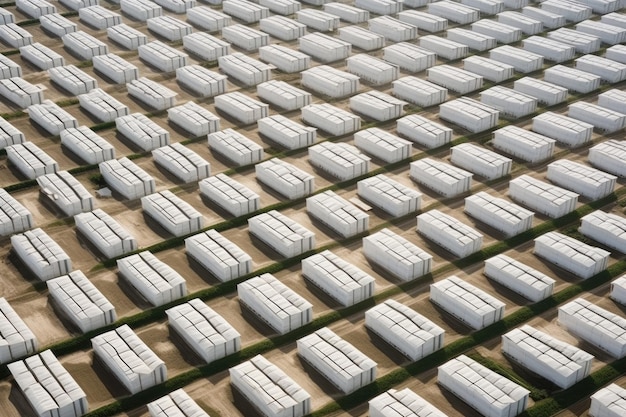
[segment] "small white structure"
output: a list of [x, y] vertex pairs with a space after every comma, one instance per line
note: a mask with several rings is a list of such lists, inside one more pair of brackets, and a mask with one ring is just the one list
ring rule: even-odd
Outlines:
[[99, 30], [118, 25], [122, 23], [122, 19], [121, 15], [107, 8], [97, 5], [86, 7], [82, 7], [78, 9], [78, 14], [81, 21]]
[[562, 216], [575, 210], [578, 199], [578, 194], [534, 178], [528, 175], [522, 175], [509, 182], [509, 196], [514, 200], [540, 213], [552, 218], [557, 218]]
[[419, 210], [421, 206], [422, 194], [416, 190], [406, 186], [382, 174], [377, 175], [357, 182], [357, 188], [359, 197], [366, 200], [394, 217], [399, 217]]
[[393, 388], [369, 401], [369, 415], [372, 417], [393, 417], [397, 415], [415, 417], [447, 417], [444, 413], [408, 388], [398, 391]]
[[308, 55], [278, 44], [271, 45], [265, 46], [259, 48], [259, 58], [271, 64], [281, 71], [288, 73], [295, 73], [300, 72], [309, 68], [311, 63], [311, 57]]
[[503, 10], [505, 6], [505, 2], [501, 0], [462, 0], [460, 3], [477, 9], [483, 14], [488, 15], [494, 15], [499, 13]]
[[253, 23], [270, 16], [270, 8], [244, 0], [226, 0], [222, 2], [222, 8], [223, 12], [240, 20], [246, 23]]
[[160, 16], [164, 13], [161, 6], [149, 0], [120, 0], [119, 3], [121, 7], [121, 11], [132, 18], [143, 22], [147, 21], [147, 19]]
[[589, 73], [600, 76], [602, 80], [611, 83], [616, 83], [626, 79], [626, 64], [618, 62], [605, 58], [589, 54], [581, 57], [575, 60], [576, 65], [576, 69]]
[[498, 123], [500, 111], [491, 106], [482, 103], [476, 100], [464, 97], [447, 102], [440, 105], [439, 117], [444, 120], [454, 123], [474, 133], [482, 132], [496, 127]]
[[15, 23], [15, 17], [12, 12], [9, 11], [4, 8], [0, 8], [0, 24], [5, 25], [11, 23]]
[[34, 179], [42, 175], [49, 174], [59, 171], [58, 163], [34, 143], [28, 141], [23, 143], [9, 146], [5, 148], [8, 161], [21, 173], [28, 179]]
[[326, 326], [309, 335], [297, 340], [298, 355], [308, 363], [337, 388], [344, 393], [351, 393], [364, 386], [375, 381], [377, 372], [377, 364], [371, 359], [348, 342], [340, 337]]
[[568, 89], [560, 86], [530, 77], [524, 77], [524, 78], [514, 81], [514, 90], [515, 90], [536, 98], [541, 103], [552, 106], [567, 100], [568, 94]]
[[626, 413], [626, 390], [618, 385], [613, 383], [591, 395], [591, 403], [589, 411], [589, 415], [595, 417], [609, 417], [618, 416]]
[[485, 51], [494, 48], [497, 44], [497, 40], [495, 37], [485, 34], [467, 29], [457, 28], [451, 28], [446, 31], [448, 40], [465, 45], [472, 49], [479, 51]]
[[33, 333], [4, 297], [0, 297], [0, 328], [2, 331], [0, 335], [0, 364], [11, 362], [22, 357], [34, 354], [38, 349], [38, 341]]
[[493, 136], [492, 145], [497, 149], [518, 158], [531, 163], [537, 163], [551, 158], [554, 152], [555, 140], [547, 137], [516, 126], [507, 126], [495, 131]]
[[135, 65], [114, 54], [95, 56], [92, 61], [94, 69], [108, 78], [118, 84], [125, 84], [135, 79], [139, 78], [139, 70]]
[[536, 132], [555, 139], [559, 142], [569, 147], [574, 148], [584, 145], [590, 141], [593, 130], [593, 125], [553, 112], [545, 112], [533, 118], [532, 130]]
[[137, 50], [139, 46], [146, 44], [148, 39], [146, 35], [134, 28], [125, 24], [120, 24], [118, 25], [107, 28], [107, 36], [111, 41], [115, 42], [129, 50]]
[[62, 248], [45, 232], [41, 228], [36, 228], [25, 232], [21, 234], [11, 236], [11, 244], [15, 253], [25, 266], [27, 266], [35, 275], [39, 279], [43, 281], [70, 273], [72, 269], [72, 262], [70, 258]]
[[126, 86], [129, 96], [134, 98], [152, 108], [158, 110], [165, 110], [176, 105], [176, 97], [178, 93], [166, 87], [160, 83], [144, 77], [128, 82]]
[[43, 15], [50, 14], [58, 12], [57, 11], [56, 7], [50, 3], [44, 0], [16, 0], [15, 4], [17, 8], [17, 10], [22, 12], [26, 15], [34, 19], [37, 19]]
[[447, 163], [430, 158], [423, 158], [410, 163], [410, 177], [418, 183], [423, 185], [441, 195], [447, 198], [453, 197], [469, 191], [471, 187], [473, 174], [465, 170], [453, 166]]
[[197, 234], [185, 239], [185, 247], [187, 255], [194, 259], [210, 272], [214, 276], [223, 282], [239, 278], [252, 272], [252, 258], [238, 246], [213, 229], [212, 229], [205, 232]]
[[536, 7], [525, 6], [521, 9], [522, 14], [541, 21], [546, 29], [555, 29], [566, 25], [566, 18], [561, 14], [552, 12], [545, 9], [540, 8]]
[[192, 416], [193, 417], [211, 417], [184, 391], [183, 388], [176, 390], [167, 395], [147, 404], [147, 407], [151, 417], [172, 417], [179, 414], [182, 417]]
[[237, 285], [237, 291], [240, 302], [260, 319], [280, 334], [284, 334], [311, 322], [313, 313], [311, 303], [290, 289], [271, 274], [264, 274], [245, 281]]
[[47, 70], [53, 67], [65, 65], [65, 60], [63, 56], [38, 42], [37, 42], [19, 48], [20, 56], [25, 60], [41, 70]]
[[226, 93], [227, 89], [227, 76], [210, 70], [198, 65], [190, 65], [176, 69], [176, 79], [180, 84], [194, 93], [204, 98], [217, 96]]
[[250, 233], [265, 243], [282, 256], [288, 258], [307, 252], [315, 248], [315, 234], [288, 217], [274, 210], [249, 218], [248, 221], [248, 227]]
[[409, 41], [417, 38], [418, 34], [417, 31], [417, 27], [413, 25], [388, 16], [382, 16], [374, 18], [368, 20], [368, 29], [373, 32], [383, 35], [387, 41], [394, 42], [400, 42]]
[[453, 130], [439, 123], [433, 121], [423, 116], [413, 114], [397, 120], [397, 132], [410, 140], [430, 149], [439, 147], [444, 145], [452, 140]]
[[255, 142], [249, 139], [231, 128], [212, 133], [208, 135], [208, 144], [210, 149], [222, 155], [239, 166], [254, 164], [261, 161], [264, 155], [263, 148]]
[[71, 375], [56, 358], [50, 349], [20, 361], [14, 362], [8, 365], [8, 369], [11, 373], [17, 385], [25, 396], [36, 416], [41, 417], [55, 416], [74, 417], [80, 417], [87, 413], [89, 408], [86, 395]]
[[241, 347], [241, 338], [239, 333], [220, 315], [196, 297], [188, 302], [166, 310], [169, 325], [180, 335], [187, 345], [207, 363], [209, 363], [239, 351]]
[[214, 102], [216, 109], [220, 110], [245, 125], [255, 123], [261, 118], [268, 117], [269, 109], [269, 105], [266, 104], [254, 99], [239, 91], [215, 96]]
[[417, 215], [417, 231], [424, 236], [460, 258], [466, 257], [480, 250], [483, 242], [483, 235], [471, 227], [466, 225], [455, 218], [436, 209]]
[[593, 201], [605, 197], [613, 192], [617, 178], [613, 175], [607, 173], [576, 162], [565, 159], [561, 159], [548, 164], [547, 179], [556, 184], [574, 192]]
[[4, 189], [0, 189], [0, 236], [9, 236], [29, 229], [34, 226], [34, 221], [32, 215], [28, 209], [27, 209], [13, 197]]
[[187, 295], [186, 281], [180, 274], [171, 267], [157, 258], [150, 251], [145, 251], [117, 260], [117, 264], [119, 273], [142, 297], [153, 305], [157, 306], [164, 305]]
[[139, 57], [147, 63], [161, 71], [166, 72], [170, 72], [187, 65], [188, 54], [187, 54], [159, 41], [153, 41], [144, 45], [140, 45], [138, 48]]
[[299, 50], [304, 53], [324, 63], [328, 63], [344, 59], [350, 56], [352, 45], [349, 43], [333, 37], [320, 33], [315, 32], [301, 37], [298, 40]]
[[378, 232], [363, 238], [363, 254], [369, 261], [383, 268], [397, 278], [405, 282], [413, 280], [430, 273], [433, 261], [431, 255], [406, 239], [386, 228]]
[[544, 56], [521, 49], [513, 47], [509, 45], [504, 45], [490, 50], [489, 54], [489, 58], [511, 65], [516, 69], [514, 70], [524, 73], [528, 73], [540, 70], [543, 66]]
[[386, 121], [399, 118], [404, 114], [404, 107], [407, 103], [387, 94], [376, 90], [373, 90], [368, 92], [359, 94], [350, 98], [349, 102], [351, 110], [356, 113], [361, 114], [370, 119], [378, 121]]
[[357, 267], [329, 251], [325, 251], [302, 260], [302, 274], [317, 287], [344, 306], [350, 306], [360, 302], [373, 296], [375, 288], [375, 279]]
[[205, 32], [196, 32], [182, 37], [184, 49], [201, 58], [207, 61], [216, 61], [219, 57], [227, 55], [231, 53], [230, 44], [227, 42], [217, 38]]
[[483, 19], [471, 24], [471, 29], [472, 31], [496, 38], [501, 43], [507, 44], [516, 42], [520, 40], [522, 36], [522, 30], [514, 26], [513, 26], [492, 20], [487, 19]]
[[[448, 26], [448, 19], [429, 13], [413, 10], [408, 10], [398, 13], [398, 20], [417, 26], [421, 30], [433, 33], [446, 30]], [[409, 5], [410, 1], [428, 3], [428, 1], [420, 0], [410, 0], [404, 2], [406, 6], [413, 7]]]
[[484, 266], [484, 274], [489, 278], [532, 301], [537, 302], [552, 296], [555, 284], [555, 280], [551, 278], [539, 271], [507, 256], [501, 254], [486, 260]]
[[261, 119], [257, 122], [258, 124], [259, 133], [265, 136], [274, 142], [285, 148], [290, 150], [303, 148], [311, 146], [315, 142], [317, 129], [299, 124], [284, 116], [280, 115], [276, 115]]
[[357, 54], [346, 59], [347, 67], [348, 71], [357, 75], [364, 80], [376, 86], [387, 84], [398, 78], [399, 74], [399, 66], [371, 56], [367, 54]]
[[601, 43], [601, 39], [596, 36], [571, 29], [561, 28], [547, 33], [547, 38], [564, 43], [575, 47], [577, 53], [588, 54], [596, 52], [600, 49]]
[[502, 113], [517, 118], [521, 118], [537, 111], [537, 98], [525, 94], [512, 89], [500, 86], [495, 86], [480, 93], [481, 102], [491, 106], [497, 109]]
[[420, 47], [430, 50], [436, 53], [438, 57], [444, 58], [448, 60], [457, 60], [466, 57], [469, 53], [469, 46], [463, 43], [446, 38], [442, 38], [435, 35], [427, 35], [420, 38], [419, 43]]
[[221, 173], [199, 181], [199, 186], [201, 194], [209, 200], [236, 217], [254, 212], [260, 208], [260, 196], [247, 187], [225, 175]]
[[95, 56], [108, 54], [108, 46], [103, 42], [83, 31], [77, 31], [64, 35], [62, 38], [64, 46], [82, 60], [90, 60]]
[[158, 148], [152, 151], [152, 155], [155, 162], [179, 179], [186, 183], [196, 182], [210, 175], [210, 164], [195, 152], [180, 143], [174, 143], [170, 145]]
[[626, 18], [624, 14], [618, 13], [612, 12], [614, 13], [610, 13], [602, 15], [600, 21], [605, 24], [614, 26], [619, 27], [626, 28]]
[[99, 164], [99, 170], [107, 185], [120, 194], [126, 199], [136, 199], [154, 193], [156, 188], [155, 181], [150, 175], [126, 157], [123, 157], [117, 160], [109, 160]]
[[14, 48], [19, 48], [33, 43], [33, 36], [25, 29], [18, 25], [14, 23], [8, 23], [10, 24], [0, 25], [0, 40], [1, 40], [8, 45]]
[[568, 116], [581, 121], [586, 122], [592, 125], [596, 128], [607, 133], [613, 133], [623, 129], [626, 125], [626, 115], [622, 113], [608, 109], [604, 107], [595, 104], [582, 102], [576, 102], [568, 106]]
[[165, 364], [135, 333], [128, 325], [124, 325], [114, 330], [99, 335], [91, 339], [94, 354], [98, 357], [125, 388], [132, 394], [136, 393], [163, 382], [167, 379], [167, 372]]
[[519, 12], [513, 11], [504, 11], [497, 14], [498, 22], [521, 29], [524, 34], [529, 35], [534, 35], [543, 31], [543, 23], [542, 21]]
[[626, 319], [605, 309], [601, 308], [586, 300], [578, 297], [577, 299], [563, 306], [559, 307], [558, 312], [558, 321], [569, 331], [582, 339], [586, 342], [604, 351], [615, 358], [623, 358], [626, 354]]
[[601, 22], [590, 20], [586, 20], [576, 25], [576, 31], [585, 33], [599, 37], [603, 43], [611, 45], [620, 44], [626, 41], [626, 28], [622, 28]]
[[262, 19], [259, 23], [259, 28], [264, 32], [274, 37], [284, 41], [292, 41], [297, 39], [302, 36], [306, 35], [306, 25], [284, 16], [272, 16]]
[[370, 309], [365, 312], [365, 326], [378, 335], [412, 361], [416, 361], [444, 347], [444, 339], [445, 331], [440, 327], [424, 316], [412, 309], [394, 300], [390, 299]]
[[321, 104], [312, 104], [302, 107], [301, 112], [303, 121], [319, 129], [327, 132], [335, 136], [339, 136], [355, 132], [361, 128], [361, 118], [348, 111], [344, 110], [327, 103]]
[[601, 77], [587, 72], [561, 65], [557, 65], [544, 70], [544, 81], [552, 83], [564, 87], [571, 91], [585, 94], [593, 91], [599, 88], [601, 80]]
[[626, 219], [618, 215], [597, 210], [581, 218], [581, 224], [579, 231], [584, 235], [611, 248], [618, 250], [619, 252], [626, 253]]
[[604, 250], [600, 248], [588, 245], [578, 240], [557, 232], [550, 232], [535, 238], [535, 246], [534, 253], [538, 256], [585, 280], [603, 271], [607, 268], [610, 252]]
[[436, 64], [436, 53], [428, 49], [406, 42], [401, 42], [399, 43], [395, 43], [384, 48], [383, 49], [383, 59], [397, 65], [402, 69], [413, 72], [419, 72]]
[[569, 21], [578, 22], [590, 18], [592, 14], [592, 8], [585, 5], [586, 4], [581, 3], [569, 4], [572, 3], [565, 0], [549, 0], [542, 3], [540, 7], [544, 10], [562, 15]]
[[422, 107], [428, 107], [440, 104], [447, 100], [448, 96], [448, 89], [417, 77], [407, 76], [392, 82], [393, 88], [393, 94], [397, 97], [408, 102], [416, 104]]
[[67, 275], [52, 279], [46, 282], [50, 296], [54, 301], [55, 307], [61, 310], [64, 315], [76, 326], [84, 333], [109, 325], [113, 324], [117, 319], [115, 308], [109, 301], [81, 271], [74, 271]]
[[480, 192], [465, 198], [464, 212], [476, 219], [488, 225], [501, 232], [508, 237], [514, 236], [531, 228], [534, 215], [534, 213], [506, 200], [492, 196], [485, 192]]
[[354, 95], [359, 89], [360, 85], [359, 81], [360, 77], [356, 75], [343, 71], [334, 68], [326, 65], [319, 65], [301, 72], [301, 84], [305, 87], [331, 98], [340, 98]]
[[504, 317], [505, 303], [492, 296], [488, 293], [461, 279], [455, 276], [453, 276], [437, 282], [430, 285], [430, 300], [448, 313], [467, 325], [473, 329], [478, 330], [488, 326], [500, 320]]
[[258, 355], [249, 360], [229, 369], [231, 383], [255, 408], [268, 417], [303, 417], [311, 412], [311, 396], [280, 369], [262, 356]]
[[67, 66], [50, 68], [48, 72], [50, 79], [67, 91], [75, 95], [87, 93], [93, 89], [98, 88], [97, 80], [72, 64]]
[[341, 20], [351, 23], [355, 24], [362, 23], [366, 22], [369, 18], [369, 11], [343, 3], [336, 2], [332, 2], [323, 4], [323, 10], [328, 13], [333, 14], [340, 17]]
[[396, 136], [383, 129], [377, 128], [370, 128], [354, 133], [354, 142], [357, 148], [372, 156], [380, 159], [388, 163], [398, 162], [411, 157], [412, 147], [411, 142], [407, 141]]
[[22, 77], [22, 71], [20, 66], [4, 55], [0, 55], [0, 78], [2, 79], [16, 77]]
[[333, 31], [338, 28], [340, 19], [338, 16], [319, 10], [307, 8], [296, 12], [296, 18], [298, 22], [303, 24], [315, 31], [324, 32]]
[[523, 48], [528, 51], [544, 56], [545, 60], [553, 61], [559, 63], [573, 59], [576, 52], [575, 47], [552, 39], [539, 36], [532, 36], [523, 40]]
[[186, 11], [187, 21], [210, 33], [218, 32], [224, 27], [232, 24], [232, 18], [228, 15], [213, 9], [207, 6], [197, 6]]
[[346, 143], [325, 141], [319, 144], [312, 146], [308, 149], [309, 159], [311, 164], [332, 175], [342, 181], [358, 177], [367, 173], [369, 169], [370, 158], [362, 153], [355, 147]]
[[187, 103], [168, 109], [168, 120], [173, 123], [189, 132], [197, 137], [206, 135], [220, 130], [220, 118], [215, 115], [203, 107], [191, 101]]
[[369, 215], [356, 207], [349, 202], [332, 191], [327, 191], [315, 195], [306, 199], [306, 205], [307, 213], [339, 234], [342, 238], [346, 238], [367, 232], [369, 225]]
[[40, 188], [40, 193], [44, 196], [60, 210], [65, 216], [70, 217], [82, 212], [93, 211], [95, 204], [94, 198], [80, 182], [67, 171], [59, 171], [37, 177], [37, 182]]
[[[235, 53], [228, 55], [219, 57], [218, 60], [220, 70], [230, 77], [240, 82], [245, 86], [254, 86], [260, 83], [265, 82], [271, 79], [273, 66], [261, 62], [241, 53]], [[229, 28], [235, 27], [231, 25]]]
[[80, 106], [97, 120], [101, 122], [111, 122], [115, 120], [119, 117], [127, 116], [129, 113], [129, 108], [124, 104], [99, 88], [95, 88], [88, 93], [82, 94], [78, 96]]
[[626, 141], [621, 141], [610, 139], [592, 147], [589, 151], [588, 159], [591, 164], [605, 171], [621, 177], [626, 177]]
[[176, 236], [182, 236], [197, 232], [203, 228], [204, 224], [204, 220], [201, 213], [199, 212], [189, 204], [168, 190], [164, 190], [141, 198], [142, 210], [170, 233]]
[[512, 160], [497, 153], [471, 143], [462, 143], [451, 148], [451, 162], [458, 166], [483, 177], [489, 180], [496, 179], [511, 173]]
[[116, 129], [129, 140], [134, 145], [142, 151], [147, 152], [163, 146], [169, 145], [170, 141], [170, 136], [168, 131], [146, 116], [141, 113], [134, 113], [126, 116], [119, 117], [115, 119]]
[[280, 15], [288, 16], [293, 14], [301, 9], [301, 5], [298, 1], [292, 0], [260, 0], [259, 4], [264, 7], [268, 7], [270, 11]]
[[398, 13], [402, 11], [402, 2], [396, 2], [393, 0], [355, 0], [355, 6], [357, 7], [378, 15], [393, 15]]
[[0, 95], [20, 108], [24, 109], [34, 104], [41, 104], [44, 99], [44, 87], [41, 85], [34, 85], [24, 80], [20, 77], [13, 77], [15, 78], [4, 79], [0, 79]]
[[192, 33], [194, 28], [189, 24], [171, 16], [165, 15], [163, 16], [158, 16], [147, 19], [147, 28], [168, 41], [180, 41], [183, 37]]
[[385, 40], [384, 36], [373, 32], [358, 26], [347, 26], [338, 29], [339, 34], [339, 38], [350, 43], [354, 46], [367, 51], [373, 51], [385, 47]]
[[591, 370], [593, 355], [551, 336], [528, 325], [524, 325], [507, 333], [502, 336], [502, 351], [509, 358], [523, 367], [545, 378], [561, 388], [566, 389], [588, 376]]
[[273, 158], [254, 165], [257, 180], [264, 184], [279, 194], [291, 200], [298, 199], [312, 194], [314, 190], [314, 176], [300, 169], [293, 165], [278, 158]]
[[0, 117], [0, 150], [12, 145], [24, 143], [25, 139], [24, 134], [10, 123], [4, 119]]
[[455, 2], [446, 0], [428, 4], [427, 12], [434, 15], [438, 16], [463, 25], [477, 21], [480, 17], [480, 12], [478, 9]]
[[68, 112], [50, 100], [45, 100], [40, 104], [34, 104], [28, 107], [27, 110], [29, 118], [43, 128], [52, 135], [59, 135], [62, 130], [69, 128], [74, 128], [78, 127], [78, 122], [76, 118]]
[[77, 230], [108, 259], [114, 258], [136, 250], [138, 249], [138, 244], [135, 238], [113, 218], [99, 208], [91, 212], [76, 214], [74, 218]]
[[268, 45], [270, 36], [265, 33], [240, 24], [232, 25], [222, 28], [222, 37], [231, 44], [247, 51], [257, 51], [260, 47]]

